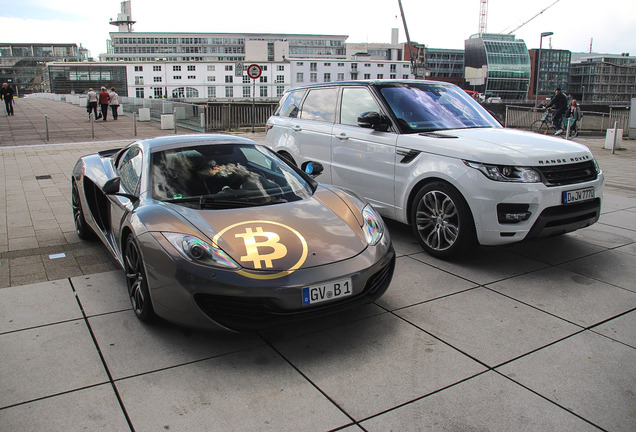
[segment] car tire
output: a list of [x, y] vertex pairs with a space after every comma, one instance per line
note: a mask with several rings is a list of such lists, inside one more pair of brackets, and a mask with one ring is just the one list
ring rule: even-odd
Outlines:
[[457, 258], [475, 249], [478, 245], [473, 217], [468, 205], [462, 195], [452, 186], [443, 182], [431, 182], [421, 188], [415, 197], [411, 210], [411, 225], [414, 233], [417, 237], [420, 244], [426, 252], [435, 257], [443, 259]]
[[142, 256], [137, 242], [133, 234], [129, 234], [126, 241], [124, 260], [124, 271], [125, 269], [128, 292], [132, 307], [138, 319], [144, 322], [150, 322], [154, 320], [156, 315], [153, 308], [148, 288], [147, 279]]
[[77, 234], [81, 239], [88, 240], [94, 238], [95, 234], [91, 228], [87, 225], [84, 214], [79, 193], [79, 188], [74, 180], [72, 183], [72, 206], [75, 229]]

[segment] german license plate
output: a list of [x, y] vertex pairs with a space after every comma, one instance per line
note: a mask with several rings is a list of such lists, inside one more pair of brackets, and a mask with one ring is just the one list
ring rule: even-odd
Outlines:
[[302, 288], [302, 299], [303, 305], [309, 305], [340, 298], [350, 296], [352, 293], [352, 286], [351, 279], [344, 279], [342, 280], [335, 281], [324, 284], [306, 287]]
[[563, 204], [568, 204], [593, 199], [595, 196], [595, 191], [594, 187], [589, 187], [591, 188], [587, 188], [570, 191], [563, 191]]

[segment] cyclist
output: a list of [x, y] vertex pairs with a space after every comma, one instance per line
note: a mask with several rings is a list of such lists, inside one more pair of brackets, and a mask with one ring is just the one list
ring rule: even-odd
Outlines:
[[562, 122], [563, 116], [566, 110], [568, 105], [567, 101], [567, 97], [562, 93], [560, 88], [556, 88], [555, 95], [550, 102], [544, 109], [554, 107], [553, 120], [553, 124], [556, 131], [554, 135], [560, 135], [563, 131], [562, 126]]

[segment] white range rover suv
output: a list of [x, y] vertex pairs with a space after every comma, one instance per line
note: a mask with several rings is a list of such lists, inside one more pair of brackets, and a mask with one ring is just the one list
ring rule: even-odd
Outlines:
[[604, 178], [588, 147], [573, 142], [529, 132], [503, 128], [484, 108], [457, 86], [442, 82], [411, 80], [326, 82], [290, 89], [283, 96], [276, 111], [267, 122], [266, 144], [287, 160], [298, 165], [310, 160], [324, 165], [320, 181], [352, 190], [370, 202], [381, 215], [410, 225], [423, 248], [432, 255], [441, 258], [457, 257], [473, 249], [478, 245], [500, 245], [543, 236], [558, 235], [591, 225], [599, 219]]

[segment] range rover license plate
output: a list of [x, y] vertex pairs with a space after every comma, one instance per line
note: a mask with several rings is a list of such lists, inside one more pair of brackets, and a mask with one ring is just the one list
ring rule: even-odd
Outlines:
[[325, 284], [306, 287], [302, 288], [302, 301], [303, 305], [308, 305], [336, 299], [348, 296], [352, 294], [352, 286], [351, 279], [345, 279], [327, 283]]
[[564, 191], [562, 199], [564, 204], [568, 204], [577, 202], [586, 201], [595, 198], [595, 190], [592, 186], [591, 188], [580, 189], [571, 191]]

